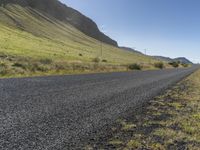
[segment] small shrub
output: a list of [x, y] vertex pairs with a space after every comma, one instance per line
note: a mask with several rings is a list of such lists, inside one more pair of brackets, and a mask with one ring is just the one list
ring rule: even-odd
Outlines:
[[0, 73], [1, 75], [5, 75], [9, 73], [8, 66], [6, 63], [2, 62], [0, 62]]
[[52, 63], [53, 62], [52, 59], [46, 58], [42, 59], [39, 61], [43, 64], [47, 65]]
[[63, 64], [57, 64], [56, 63], [55, 68], [57, 71], [61, 70], [65, 70], [66, 68], [67, 67]]
[[103, 59], [102, 62], [109, 62], [105, 59]]
[[49, 68], [45, 65], [40, 64], [38, 63], [34, 63], [32, 67], [33, 71], [45, 72], [49, 70]]
[[180, 66], [181, 62], [181, 61], [177, 61], [177, 62]]
[[28, 70], [32, 72], [37, 72], [37, 71], [41, 72], [45, 72], [51, 69], [48, 68], [48, 66], [40, 64], [41, 63], [35, 63], [37, 62], [33, 63], [30, 63], [26, 64], [26, 70]]
[[26, 65], [18, 62], [15, 63], [11, 66], [16, 67], [17, 67], [21, 68], [26, 69]]
[[25, 70], [33, 72], [37, 72], [35, 71], [40, 70], [38, 69], [39, 67], [38, 63], [27, 63], [25, 66], [26, 69]]
[[92, 68], [92, 70], [98, 70], [100, 66], [98, 63], [95, 63]]
[[189, 64], [183, 63], [181, 65], [186, 68], [187, 66], [188, 68]]
[[128, 67], [128, 69], [133, 70], [141, 70], [142, 68], [142, 66], [138, 64], [134, 63], [136, 64], [130, 64]]
[[164, 66], [163, 62], [158, 62], [154, 64], [154, 67], [161, 69], [165, 68], [164, 67]]
[[8, 57], [6, 54], [0, 53], [0, 58], [4, 59]]
[[169, 65], [173, 66], [175, 68], [179, 67], [179, 62], [177, 62], [173, 61], [175, 62], [169, 62]]
[[6, 76], [5, 75], [9, 74], [10, 71], [6, 69], [2, 70], [0, 70], [0, 75]]
[[7, 64], [4, 62], [0, 62], [0, 68], [7, 68]]
[[99, 57], [97, 57], [92, 60], [92, 61], [96, 63], [99, 63], [101, 61]]
[[80, 53], [79, 55], [80, 57], [84, 55]]

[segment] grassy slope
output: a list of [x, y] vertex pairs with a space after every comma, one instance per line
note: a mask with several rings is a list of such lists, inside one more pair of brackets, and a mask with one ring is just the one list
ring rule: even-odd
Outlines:
[[[36, 11], [29, 8], [23, 8], [19, 6], [15, 5], [8, 5], [4, 8], [0, 6], [0, 54], [4, 56], [0, 58], [4, 58], [5, 54], [8, 57], [14, 57], [15, 61], [23, 58], [36, 61], [42, 59], [51, 59], [55, 63], [60, 63], [65, 64], [72, 62], [90, 63], [96, 57], [100, 57], [101, 51], [101, 46], [100, 42], [96, 40], [85, 35], [74, 28], [70, 25], [59, 21], [49, 17], [48, 18], [42, 14]], [[102, 45], [103, 49], [103, 54], [101, 58], [106, 60], [108, 64], [112, 64], [117, 65], [133, 63], [144, 63], [149, 64], [149, 62], [153, 63], [155, 60], [140, 54], [124, 51], [120, 49], [103, 43]], [[4, 63], [10, 64], [15, 63], [6, 59]]]
[[113, 127], [113, 134], [107, 142], [103, 147], [110, 148], [122, 149], [126, 150], [131, 149], [151, 149], [155, 150], [176, 149], [186, 149], [199, 150], [200, 144], [200, 70], [198, 71], [179, 83], [171, 89], [167, 91], [164, 95], [158, 97], [151, 101], [148, 106], [144, 109], [142, 113], [133, 116], [127, 119], [120, 119], [115, 127]]

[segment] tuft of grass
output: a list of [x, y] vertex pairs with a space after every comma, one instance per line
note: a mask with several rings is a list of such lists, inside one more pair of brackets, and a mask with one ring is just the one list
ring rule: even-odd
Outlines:
[[127, 148], [130, 149], [137, 149], [142, 147], [142, 145], [141, 141], [137, 140], [130, 140], [127, 144]]
[[53, 60], [49, 58], [44, 58], [40, 59], [40, 61], [41, 63], [46, 65], [54, 63], [53, 62]]
[[98, 63], [102, 60], [98, 57], [95, 57], [92, 61], [96, 63]]
[[192, 115], [192, 119], [193, 118], [196, 120], [200, 121], [200, 112], [198, 113], [196, 113]]
[[118, 146], [123, 144], [123, 142], [118, 139], [114, 139], [110, 141], [109, 140], [109, 144], [114, 146]]
[[183, 106], [181, 103], [177, 102], [171, 102], [173, 103], [169, 103], [168, 105], [173, 107], [177, 110], [180, 110]]
[[127, 122], [123, 120], [119, 120], [120, 125], [121, 123], [122, 128], [121, 129], [125, 131], [128, 131], [134, 128], [136, 128], [136, 125], [132, 123], [127, 123]]
[[158, 143], [151, 143], [153, 144], [149, 145], [149, 148], [153, 150], [165, 150], [165, 148], [162, 144]]

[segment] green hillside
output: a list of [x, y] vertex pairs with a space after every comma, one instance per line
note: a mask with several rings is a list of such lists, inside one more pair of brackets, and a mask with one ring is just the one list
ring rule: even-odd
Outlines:
[[[117, 69], [125, 70], [125, 65], [133, 63], [140, 63], [147, 64], [156, 62], [152, 58], [139, 54], [123, 50], [118, 48], [101, 42], [87, 36], [66, 22], [62, 22], [33, 9], [29, 7], [22, 7], [18, 5], [8, 4], [8, 5], [0, 7], [0, 68], [0, 75], [11, 75], [16, 74], [29, 75], [34, 73], [37, 74], [53, 74], [83, 71], [99, 71], [108, 69], [119, 70]], [[96, 58], [100, 58], [101, 62]]]

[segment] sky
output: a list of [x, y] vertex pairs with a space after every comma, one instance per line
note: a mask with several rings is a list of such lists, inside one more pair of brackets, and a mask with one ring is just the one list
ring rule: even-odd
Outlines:
[[143, 52], [146, 50], [148, 55], [160, 55], [174, 58], [182, 56], [189, 58], [192, 62], [200, 62], [200, 0], [60, 0], [65, 4], [79, 11], [83, 14], [87, 16], [96, 22], [100, 30], [118, 42], [119, 45], [134, 48]]

